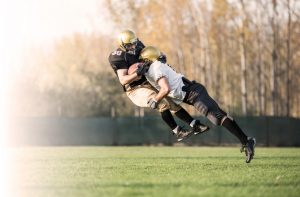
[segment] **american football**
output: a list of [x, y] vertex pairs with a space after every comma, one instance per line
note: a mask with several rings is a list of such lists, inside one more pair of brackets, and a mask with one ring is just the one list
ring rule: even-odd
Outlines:
[[142, 63], [138, 62], [133, 64], [129, 67], [128, 72], [129, 75], [135, 72], [136, 72], [137, 69], [139, 64], [140, 64]]

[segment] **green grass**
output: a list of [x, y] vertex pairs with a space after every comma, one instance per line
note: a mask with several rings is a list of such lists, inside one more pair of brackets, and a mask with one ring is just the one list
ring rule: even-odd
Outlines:
[[255, 159], [249, 164], [245, 164], [244, 157], [240, 152], [238, 147], [233, 148], [189, 147], [37, 147], [33, 148], [22, 148], [14, 150], [15, 172], [18, 178], [14, 182], [14, 194], [21, 196], [44, 196], [68, 196], [73, 197], [78, 196], [106, 196], [110, 197], [119, 196], [164, 196], [239, 196], [276, 196], [280, 197], [287, 196], [300, 196], [300, 148], [257, 148]]

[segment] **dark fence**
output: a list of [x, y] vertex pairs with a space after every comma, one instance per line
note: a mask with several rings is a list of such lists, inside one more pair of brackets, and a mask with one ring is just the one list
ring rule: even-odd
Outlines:
[[[133, 117], [121, 118], [113, 118], [100, 117], [96, 118], [20, 118], [14, 119], [10, 122], [8, 140], [10, 144], [15, 145], [59, 146], [66, 145], [70, 146], [75, 145], [168, 145], [172, 145], [176, 143], [176, 139], [165, 124], [160, 117], [151, 117], [137, 118]], [[300, 146], [300, 119], [277, 117], [237, 117], [236, 120], [247, 135], [254, 136], [257, 140], [258, 145], [265, 146]], [[190, 145], [232, 145], [239, 144], [238, 140], [225, 129], [218, 126], [213, 127], [206, 119], [199, 118], [204, 122], [212, 127], [210, 131], [201, 135], [191, 137], [183, 142], [183, 144]], [[177, 121], [181, 124], [184, 123]]]

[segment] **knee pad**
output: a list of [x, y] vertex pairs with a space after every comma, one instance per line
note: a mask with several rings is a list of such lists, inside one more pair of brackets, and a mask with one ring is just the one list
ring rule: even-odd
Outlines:
[[207, 115], [207, 118], [215, 125], [221, 125], [226, 118], [228, 117], [226, 113], [222, 110], [220, 109], [216, 111], [209, 111]]
[[227, 114], [227, 115], [222, 118], [220, 125], [223, 125], [223, 123], [227, 118], [231, 120], [232, 122], [234, 119], [232, 117]]

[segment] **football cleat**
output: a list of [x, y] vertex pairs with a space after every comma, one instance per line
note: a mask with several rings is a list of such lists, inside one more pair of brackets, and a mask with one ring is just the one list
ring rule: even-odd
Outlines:
[[194, 124], [193, 129], [194, 135], [200, 134], [206, 132], [210, 129], [208, 126], [201, 124], [202, 123], [198, 120], [195, 121], [195, 126]]
[[179, 128], [177, 132], [178, 133], [172, 133], [177, 137], [177, 141], [179, 142], [186, 138], [187, 138], [194, 132], [192, 131], [187, 130], [180, 126], [179, 127]]
[[245, 152], [246, 158], [246, 163], [250, 163], [254, 156], [255, 150], [254, 151], [256, 142], [255, 138], [248, 137], [248, 141], [247, 141], [246, 145], [243, 145], [240, 150], [241, 152]]

